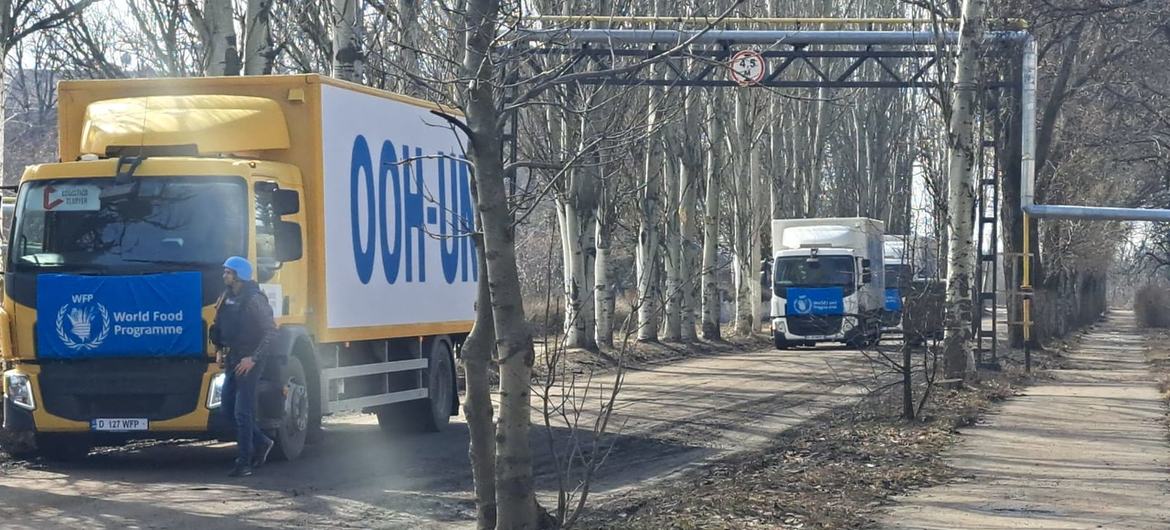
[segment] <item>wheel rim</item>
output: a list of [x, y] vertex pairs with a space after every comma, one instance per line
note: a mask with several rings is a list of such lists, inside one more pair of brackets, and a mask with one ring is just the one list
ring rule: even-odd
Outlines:
[[294, 378], [290, 378], [286, 385], [286, 402], [287, 424], [292, 427], [297, 432], [301, 432], [307, 430], [308, 420], [308, 408], [307, 387]]

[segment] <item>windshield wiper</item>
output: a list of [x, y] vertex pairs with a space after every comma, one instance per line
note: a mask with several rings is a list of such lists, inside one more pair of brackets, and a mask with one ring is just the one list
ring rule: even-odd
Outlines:
[[148, 259], [132, 259], [122, 259], [121, 261], [129, 263], [137, 263], [163, 265], [189, 267], [194, 267], [205, 268], [214, 266], [216, 264], [210, 262], [189, 260]]

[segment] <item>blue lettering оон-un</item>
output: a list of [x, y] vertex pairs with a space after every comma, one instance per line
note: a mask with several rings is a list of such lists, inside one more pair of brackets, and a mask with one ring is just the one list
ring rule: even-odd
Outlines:
[[[375, 257], [381, 257], [384, 282], [392, 285], [400, 281], [426, 283], [427, 238], [438, 238], [444, 282], [478, 282], [478, 263], [470, 233], [474, 232], [474, 206], [470, 191], [470, 174], [468, 162], [460, 157], [439, 152], [432, 155], [407, 145], [396, 146], [388, 139], [381, 144], [376, 184], [373, 157], [367, 137], [358, 134], [353, 141], [350, 169], [350, 196], [351, 236], [357, 277], [365, 285], [373, 279]], [[426, 187], [426, 169], [434, 166], [438, 185], [437, 190]]]
[[886, 311], [901, 311], [903, 307], [902, 298], [900, 294], [900, 289], [894, 288], [887, 288], [885, 291], [885, 300], [884, 305]]
[[204, 354], [202, 308], [202, 275], [196, 271], [148, 275], [126, 276], [88, 276], [43, 274], [37, 277], [37, 303], [38, 317], [36, 325], [38, 357], [42, 359], [70, 359], [103, 357], [198, 356]]
[[786, 314], [798, 316], [819, 316], [840, 315], [844, 312], [843, 291], [842, 287], [827, 287], [823, 288], [787, 288]]

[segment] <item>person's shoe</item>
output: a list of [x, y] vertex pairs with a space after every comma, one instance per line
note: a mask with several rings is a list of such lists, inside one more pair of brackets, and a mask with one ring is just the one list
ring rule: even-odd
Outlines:
[[259, 447], [253, 459], [251, 467], [256, 468], [263, 466], [267, 461], [269, 455], [275, 444], [274, 440], [268, 439], [266, 444]]
[[253, 470], [251, 466], [245, 465], [236, 465], [236, 467], [229, 473], [228, 477], [247, 477], [253, 475]]

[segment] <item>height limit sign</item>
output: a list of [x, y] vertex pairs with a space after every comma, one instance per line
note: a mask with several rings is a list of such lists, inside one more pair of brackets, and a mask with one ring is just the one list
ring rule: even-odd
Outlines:
[[764, 58], [759, 52], [752, 50], [743, 50], [736, 53], [730, 60], [728, 65], [730, 78], [738, 84], [745, 87], [759, 84], [763, 79], [766, 74], [766, 64]]

